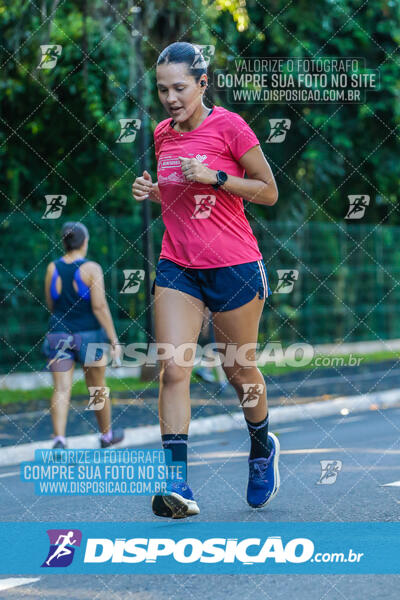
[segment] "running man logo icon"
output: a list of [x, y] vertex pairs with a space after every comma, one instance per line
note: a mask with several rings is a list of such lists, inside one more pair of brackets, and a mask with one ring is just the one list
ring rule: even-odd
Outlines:
[[290, 128], [291, 124], [291, 119], [269, 119], [270, 126], [271, 130], [268, 137], [266, 141], [268, 143], [280, 143], [284, 141], [286, 137], [286, 135]]
[[260, 398], [264, 391], [264, 385], [256, 383], [254, 384], [242, 384], [243, 390], [243, 397], [240, 403], [241, 407], [252, 407], [257, 406], [258, 402], [259, 402]]
[[121, 130], [120, 134], [116, 142], [119, 143], [130, 143], [135, 140], [137, 131], [139, 131], [141, 126], [141, 119], [119, 119]]
[[196, 204], [195, 209], [190, 219], [206, 219], [210, 216], [212, 208], [216, 204], [216, 199], [215, 195], [195, 195], [194, 197]]
[[85, 410], [102, 410], [105, 404], [106, 399], [109, 398], [110, 388], [108, 387], [89, 386], [88, 388], [90, 397], [88, 405]]
[[80, 547], [82, 536], [81, 531], [76, 529], [70, 530], [65, 529], [65, 530], [54, 529], [46, 531], [50, 541], [50, 547], [47, 557], [41, 567], [68, 567], [72, 562], [76, 547]]
[[67, 201], [67, 195], [45, 195], [46, 204], [46, 208], [44, 214], [42, 215], [42, 219], [56, 219], [60, 217], [63, 209], [66, 205]]
[[120, 293], [137, 293], [139, 290], [141, 281], [144, 281], [145, 272], [144, 270], [136, 269], [134, 270], [123, 270], [125, 280], [122, 288]]
[[321, 475], [319, 480], [316, 484], [327, 484], [329, 485], [335, 483], [338, 475], [342, 468], [342, 461], [338, 460], [320, 460], [321, 470]]
[[349, 208], [347, 213], [344, 219], [360, 219], [364, 216], [366, 208], [370, 203], [370, 195], [348, 195], [349, 203]]
[[290, 293], [293, 289], [295, 281], [298, 279], [298, 274], [299, 274], [297, 270], [289, 269], [284, 270], [277, 270], [279, 281], [274, 293]]
[[40, 69], [53, 69], [57, 62], [58, 58], [61, 54], [62, 50], [62, 45], [42, 45], [40, 46], [42, 54], [40, 62], [37, 68]]
[[198, 53], [196, 52], [191, 68], [197, 68], [203, 66], [203, 61], [206, 63], [207, 67], [209, 66], [211, 59], [214, 55], [215, 51], [215, 46], [211, 45], [207, 45], [193, 44], [198, 51]]
[[75, 350], [76, 346], [75, 342], [74, 335], [70, 334], [65, 337], [65, 334], [49, 334], [50, 344], [50, 348], [54, 348], [58, 351], [53, 358], [48, 362], [47, 366], [48, 370], [53, 363], [63, 361], [61, 360], [71, 359], [71, 352], [66, 352], [69, 350]]

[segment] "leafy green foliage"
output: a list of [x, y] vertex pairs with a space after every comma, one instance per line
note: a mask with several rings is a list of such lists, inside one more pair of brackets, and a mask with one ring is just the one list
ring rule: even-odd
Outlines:
[[[216, 51], [210, 65], [206, 105], [218, 104], [241, 114], [256, 133], [278, 183], [280, 201], [272, 208], [246, 203], [247, 213], [273, 278], [277, 268], [298, 268], [302, 275], [293, 295], [272, 297], [270, 313], [264, 313], [260, 339], [324, 341], [400, 337], [397, 283], [400, 254], [398, 243], [400, 221], [397, 200], [400, 176], [399, 147], [400, 94], [398, 45], [400, 41], [400, 4], [392, 0], [369, 0], [368, 4], [352, 0], [293, 1], [273, 0], [194, 0], [190, 2], [151, 0], [136, 2], [142, 12], [136, 12], [131, 2], [92, 0], [0, 0], [0, 57], [2, 65], [0, 84], [0, 179], [2, 254], [3, 335], [9, 345], [5, 361], [20, 371], [41, 364], [38, 350], [48, 314], [43, 304], [42, 288], [45, 264], [61, 253], [58, 222], [42, 221], [45, 194], [65, 194], [69, 200], [63, 217], [82, 220], [90, 227], [92, 257], [103, 265], [110, 295], [110, 306], [124, 339], [144, 341], [144, 293], [122, 300], [118, 297], [122, 268], [148, 268], [143, 262], [142, 206], [131, 198], [131, 181], [146, 168], [155, 176], [156, 169], [152, 133], [157, 123], [165, 117], [155, 87], [155, 63], [162, 49], [175, 40], [214, 45]], [[367, 69], [375, 69], [380, 79], [380, 90], [366, 93], [365, 101], [359, 104], [229, 104], [228, 97], [214, 86], [214, 73], [237, 57], [362, 57]], [[349, 224], [345, 219], [349, 194], [369, 194], [371, 201], [362, 221]], [[144, 125], [133, 144], [117, 144], [121, 118], [144, 118]], [[291, 118], [291, 128], [283, 144], [267, 144], [271, 118]], [[58, 44], [63, 48], [54, 70], [38, 69], [41, 44]], [[153, 206], [151, 228], [156, 252], [159, 248], [162, 231], [159, 206]], [[143, 153], [138, 142], [147, 133], [147, 139]]]
[[[398, 223], [397, 192], [400, 173], [398, 154], [399, 95], [397, 46], [400, 39], [399, 3], [373, 0], [361, 6], [353, 0], [325, 0], [313, 4], [303, 0], [287, 4], [279, 0], [263, 3], [253, 0], [195, 0], [183, 10], [180, 2], [173, 1], [167, 6], [159, 0], [137, 3], [142, 12], [135, 13], [130, 2], [105, 3], [100, 0], [49, 0], [39, 3], [16, 0], [12, 3], [0, 2], [3, 73], [0, 110], [1, 126], [0, 174], [3, 206], [8, 209], [16, 205], [26, 212], [42, 209], [44, 194], [61, 193], [68, 195], [70, 212], [81, 211], [83, 217], [94, 209], [105, 215], [131, 214], [138, 210], [130, 194], [130, 184], [144, 166], [155, 173], [151, 131], [164, 116], [156, 92], [154, 66], [159, 52], [171, 41], [186, 40], [215, 46], [216, 52], [210, 66], [210, 83], [215, 68], [224, 68], [232, 57], [320, 57], [325, 56], [364, 57], [368, 69], [379, 69], [381, 90], [367, 93], [365, 104], [229, 105], [225, 94], [210, 86], [208, 103], [221, 104], [243, 115], [257, 134], [279, 184], [280, 202], [267, 212], [270, 219], [277, 219], [288, 213], [299, 219], [337, 220], [343, 218], [349, 193], [368, 193], [372, 200], [364, 221]], [[117, 144], [120, 118], [137, 118], [142, 107], [146, 112], [150, 129], [149, 146], [142, 159], [137, 143]], [[268, 119], [283, 116], [292, 120], [291, 130], [284, 144], [267, 144]], [[37, 69], [40, 57], [40, 44], [62, 45], [62, 54], [53, 70]], [[138, 60], [142, 60], [146, 71], [141, 98], [137, 86]], [[257, 206], [251, 209], [261, 217], [266, 210]], [[134, 31], [139, 31], [139, 45]]]

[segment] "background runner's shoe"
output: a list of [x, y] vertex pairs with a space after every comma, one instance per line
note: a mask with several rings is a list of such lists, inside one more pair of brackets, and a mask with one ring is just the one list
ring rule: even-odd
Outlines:
[[54, 451], [53, 455], [53, 459], [57, 462], [62, 460], [64, 454], [63, 450], [67, 451], [67, 444], [65, 443], [61, 440], [58, 440], [53, 444], [52, 449]]
[[212, 369], [204, 367], [200, 367], [195, 370], [194, 371], [194, 375], [199, 378], [206, 382], [210, 383], [214, 383], [216, 380], [215, 376], [212, 371]]
[[[152, 503], [153, 512], [159, 516], [165, 516], [176, 519], [196, 515], [200, 512], [198, 505], [194, 499], [192, 491], [186, 482], [182, 480], [176, 480], [167, 484], [167, 493], [162, 496], [153, 496]], [[164, 506], [170, 511], [170, 515], [165, 512], [159, 499], [162, 499]]]
[[122, 441], [124, 437], [124, 430], [119, 428], [112, 431], [112, 438], [109, 442], [104, 440], [105, 439], [100, 438], [100, 442], [101, 448], [107, 448]]
[[61, 440], [57, 440], [59, 441], [55, 442], [52, 448], [53, 449], [66, 449], [67, 447], [66, 443], [65, 445]]
[[280, 446], [278, 439], [273, 433], [268, 433], [268, 444], [271, 451], [268, 458], [249, 459], [249, 477], [247, 491], [247, 501], [250, 506], [254, 508], [258, 508], [263, 506], [273, 499], [279, 490], [280, 482], [278, 463], [279, 462]]

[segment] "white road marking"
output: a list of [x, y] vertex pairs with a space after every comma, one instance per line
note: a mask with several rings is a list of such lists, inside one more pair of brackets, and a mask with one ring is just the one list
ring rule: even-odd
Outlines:
[[289, 427], [276, 429], [272, 429], [272, 431], [278, 434], [291, 432], [300, 430], [302, 428], [299, 426], [295, 426], [293, 427]]
[[381, 485], [380, 487], [389, 487], [387, 486], [396, 487], [400, 487], [400, 481], [396, 481], [391, 483]]
[[0, 474], [0, 478], [10, 477], [16, 475], [17, 475], [21, 472], [17, 471], [12, 472], [4, 473]]
[[341, 418], [336, 420], [334, 420], [334, 423], [342, 425], [343, 424], [347, 423], [360, 421], [366, 418], [363, 416], [355, 416], [349, 417], [345, 415]]
[[4, 590], [20, 586], [25, 585], [36, 582], [40, 580], [40, 578], [8, 578], [6, 579], [0, 579], [0, 590]]

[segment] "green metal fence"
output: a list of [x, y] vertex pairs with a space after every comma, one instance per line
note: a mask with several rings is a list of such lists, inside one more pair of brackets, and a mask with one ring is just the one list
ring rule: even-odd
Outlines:
[[[400, 265], [400, 228], [366, 225], [344, 221], [340, 223], [309, 222], [304, 224], [285, 222], [270, 222], [250, 219], [267, 267], [270, 285], [274, 292], [278, 283], [278, 269], [292, 269], [299, 272], [291, 293], [273, 293], [263, 312], [259, 340], [263, 345], [267, 341], [322, 343], [400, 338], [400, 317], [398, 307], [400, 303], [399, 275]], [[0, 216], [0, 241], [1, 349], [0, 368], [3, 373], [35, 370], [44, 366], [40, 348], [45, 334], [49, 314], [44, 302], [43, 281], [47, 264], [62, 254], [59, 236], [60, 226], [66, 219], [42, 219], [41, 215], [27, 216], [16, 213]], [[150, 269], [152, 280], [155, 274], [155, 264], [148, 264], [143, 254], [140, 213], [133, 217], [107, 217], [91, 213], [84, 221], [90, 232], [89, 258], [98, 261], [104, 269], [108, 301], [122, 342], [146, 341], [144, 284], [136, 294], [122, 294], [124, 269]], [[154, 255], [158, 258], [163, 230], [161, 219], [155, 217], [152, 227]], [[79, 216], [68, 215], [68, 220], [79, 220]]]

